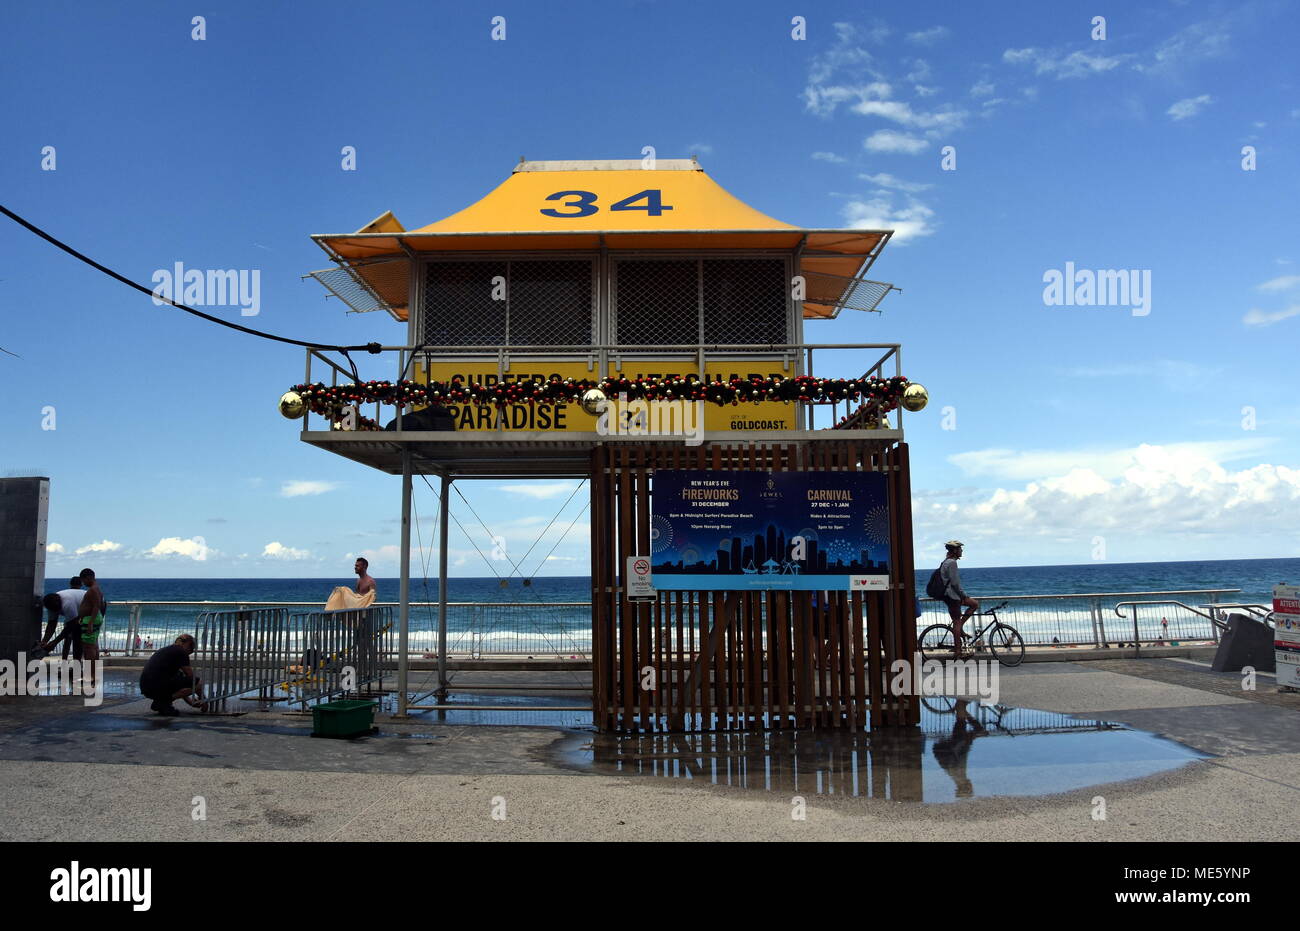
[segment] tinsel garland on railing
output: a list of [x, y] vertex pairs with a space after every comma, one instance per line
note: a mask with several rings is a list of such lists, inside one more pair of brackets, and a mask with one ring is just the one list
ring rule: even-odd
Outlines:
[[774, 401], [825, 404], [856, 401], [873, 402], [880, 412], [894, 411], [909, 383], [906, 377], [840, 379], [805, 376], [707, 381], [691, 376], [658, 379], [634, 379], [611, 377], [599, 380], [557, 378], [492, 384], [462, 382], [372, 381], [341, 385], [299, 384], [291, 388], [314, 413], [335, 417], [346, 406], [371, 403], [407, 406], [455, 404], [495, 405], [580, 403], [585, 392], [596, 389], [612, 400], [625, 394], [629, 400], [664, 401], [680, 400], [709, 402], [720, 405]]

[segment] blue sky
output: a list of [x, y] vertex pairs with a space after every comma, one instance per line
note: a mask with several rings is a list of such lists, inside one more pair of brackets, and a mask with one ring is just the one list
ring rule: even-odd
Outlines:
[[[404, 3], [346, 4], [51, 4], [7, 8], [0, 38], [0, 187], [4, 204], [141, 283], [166, 267], [259, 269], [260, 314], [223, 306], [217, 314], [277, 333], [326, 342], [400, 342], [404, 331], [380, 315], [352, 315], [301, 274], [327, 264], [308, 234], [351, 230], [390, 208], [411, 228], [451, 214], [501, 182], [517, 159], [637, 157], [650, 144], [662, 158], [695, 154], [716, 181], [763, 212], [794, 224], [898, 229], [872, 275], [903, 287], [874, 314], [808, 326], [810, 341], [901, 341], [906, 375], [930, 388], [931, 408], [910, 419], [918, 558], [932, 563], [943, 539], [963, 537], [972, 566], [1297, 555], [1300, 490], [1295, 373], [1300, 334], [1300, 76], [1293, 47], [1300, 16], [1292, 3], [992, 4]], [[51, 575], [88, 564], [115, 576], [346, 576], [352, 554], [371, 554], [376, 574], [395, 575], [399, 482], [302, 444], [274, 402], [303, 372], [302, 352], [221, 329], [150, 302], [0, 219], [0, 345], [20, 358], [0, 354], [0, 473], [51, 475]], [[470, 483], [462, 490], [492, 531], [522, 555], [568, 497], [572, 484]], [[1119, 306], [1046, 306], [1044, 273], [1074, 268], [1150, 272], [1149, 314]], [[579, 493], [522, 566], [527, 573], [584, 574], [588, 541]], [[456, 527], [449, 553], [456, 575], [492, 574]], [[485, 554], [489, 537], [457, 497], [452, 505]], [[507, 41], [490, 40], [492, 16], [507, 17]], [[341, 147], [357, 148], [357, 171], [340, 170]], [[420, 516], [436, 511], [429, 489], [417, 486]], [[206, 16], [206, 39], [193, 40], [191, 16]], [[806, 40], [791, 38], [793, 16], [806, 17]], [[942, 168], [943, 147], [956, 148], [956, 170]], [[1106, 16], [1106, 39], [1093, 39], [1095, 16]], [[1243, 170], [1243, 146], [1253, 146], [1256, 170]], [[42, 170], [44, 147], [54, 146], [55, 170]]]

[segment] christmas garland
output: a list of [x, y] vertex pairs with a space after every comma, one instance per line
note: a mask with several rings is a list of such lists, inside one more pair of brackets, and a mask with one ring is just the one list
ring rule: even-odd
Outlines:
[[[311, 411], [338, 420], [344, 407], [369, 403], [406, 406], [457, 404], [494, 405], [500, 408], [514, 404], [564, 404], [580, 402], [585, 392], [595, 388], [611, 399], [625, 395], [630, 400], [661, 401], [683, 400], [711, 402], [720, 406], [773, 401], [825, 404], [858, 401], [873, 403], [881, 414], [895, 409], [910, 383], [906, 377], [839, 379], [805, 376], [705, 381], [691, 375], [659, 379], [631, 379], [616, 376], [597, 380], [559, 378], [490, 384], [461, 382], [372, 381], [341, 385], [299, 384], [291, 388]], [[358, 418], [363, 430], [375, 422]]]

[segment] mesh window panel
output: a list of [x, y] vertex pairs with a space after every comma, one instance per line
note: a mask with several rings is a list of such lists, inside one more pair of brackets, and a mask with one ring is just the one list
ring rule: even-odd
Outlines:
[[704, 342], [710, 344], [785, 344], [791, 341], [788, 337], [787, 283], [785, 273], [785, 262], [781, 259], [708, 259], [703, 262], [704, 323]]
[[699, 344], [697, 261], [693, 260], [674, 260], [656, 261], [624, 260], [617, 263], [617, 342], [621, 345], [652, 345]]
[[506, 301], [492, 299], [494, 276], [506, 276], [507, 267], [505, 261], [476, 261], [472, 262], [431, 262], [427, 267], [424, 292], [422, 338], [425, 345], [444, 346], [454, 345], [497, 346], [505, 343]]
[[591, 341], [592, 299], [592, 262], [583, 260], [536, 260], [510, 262], [509, 344], [513, 346], [540, 345], [589, 345]]

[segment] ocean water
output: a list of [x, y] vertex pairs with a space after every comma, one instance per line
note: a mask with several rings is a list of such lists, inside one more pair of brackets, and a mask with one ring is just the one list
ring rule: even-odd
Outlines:
[[[536, 577], [527, 586], [518, 578], [502, 583], [496, 578], [450, 578], [449, 608], [449, 651], [455, 654], [511, 652], [567, 656], [585, 652], [590, 646], [590, 616], [586, 607], [564, 604], [590, 600], [590, 580], [585, 577]], [[1300, 558], [1167, 562], [963, 569], [963, 586], [988, 607], [991, 599], [1009, 596], [1056, 596], [1077, 594], [1241, 589], [1240, 594], [1217, 596], [1219, 602], [1269, 603], [1274, 583], [1300, 583]], [[304, 602], [321, 607], [334, 585], [353, 585], [356, 578], [312, 579], [137, 579], [104, 577], [99, 581], [111, 602], [171, 602], [139, 608], [141, 648], [161, 645], [183, 629], [193, 630], [198, 608], [176, 602], [217, 601], [254, 605], [272, 602]], [[1029, 643], [1088, 643], [1097, 637], [1097, 616], [1104, 615], [1102, 635], [1111, 640], [1133, 630], [1131, 608], [1123, 619], [1114, 613], [1118, 597], [1094, 599], [1045, 598], [1013, 603], [1000, 617], [1016, 625]], [[1174, 606], [1149, 606], [1138, 610], [1140, 637], [1199, 639], [1210, 636], [1208, 621]], [[435, 649], [436, 606], [412, 608], [412, 648], [420, 652]], [[110, 610], [104, 636], [105, 647], [116, 652], [135, 646], [127, 641], [128, 609]], [[411, 589], [412, 600], [437, 602], [437, 579], [414, 578]], [[397, 601], [398, 579], [378, 579], [379, 601]], [[941, 606], [927, 604], [919, 625], [943, 620]], [[917, 566], [917, 587], [922, 590], [934, 566]], [[66, 579], [49, 579], [47, 591], [66, 587]], [[1208, 601], [1205, 595], [1178, 599], [1194, 605]]]

